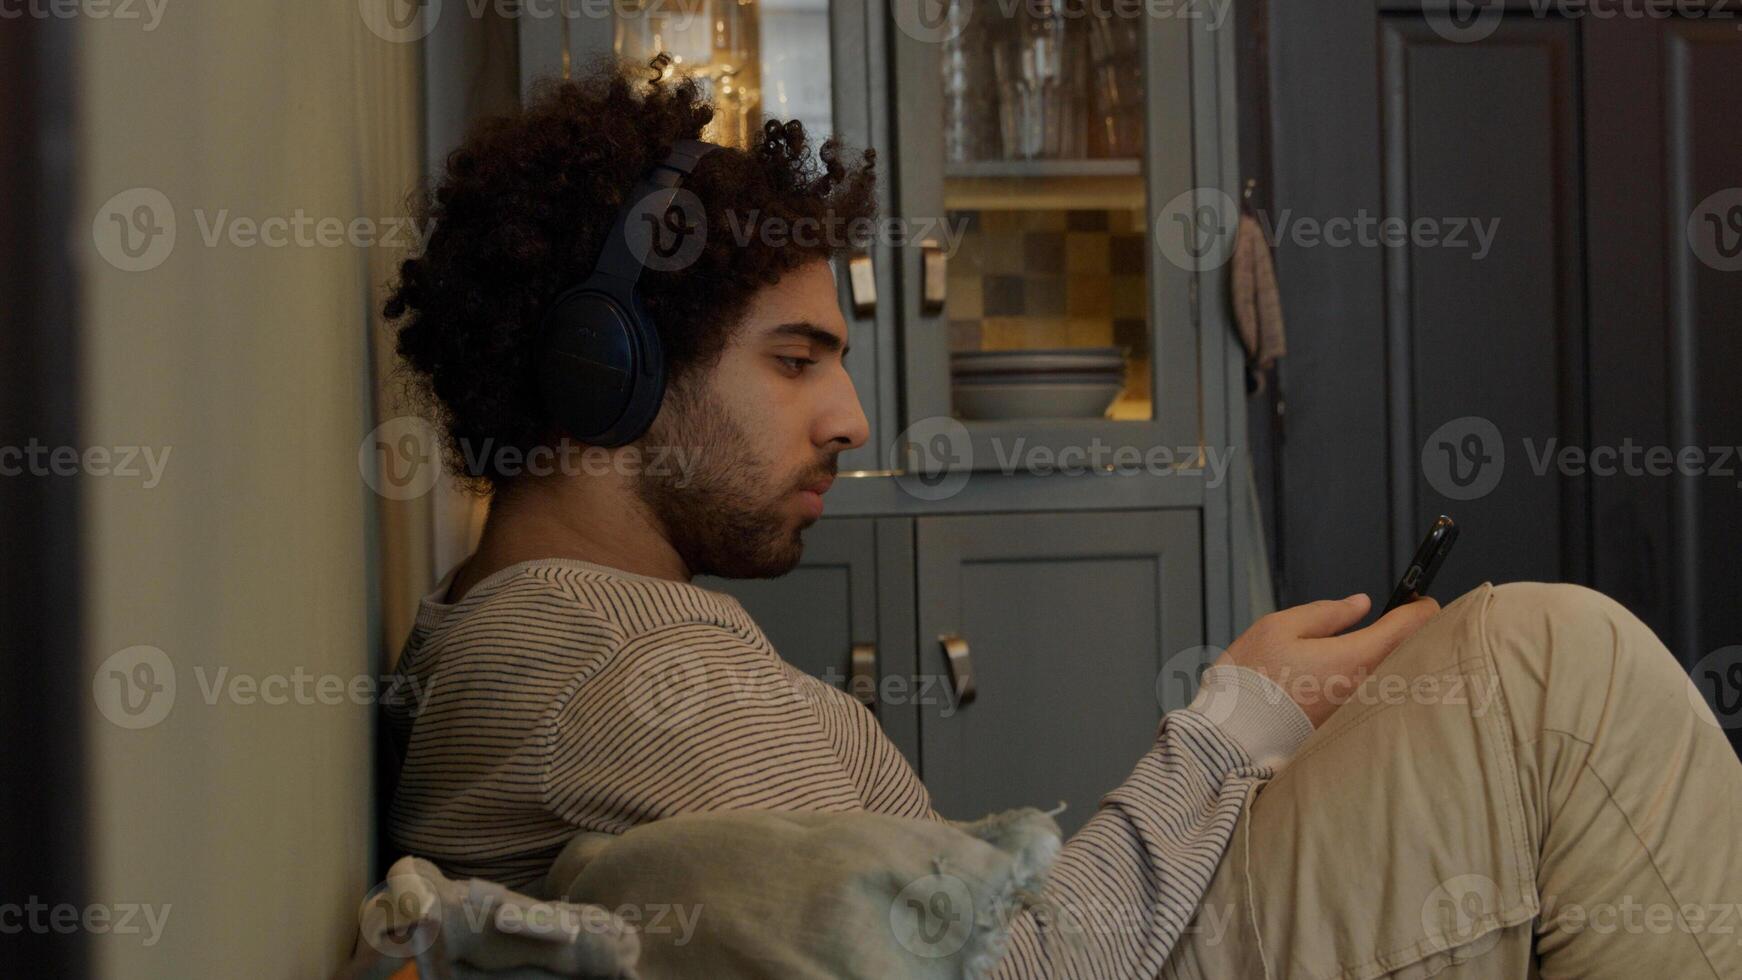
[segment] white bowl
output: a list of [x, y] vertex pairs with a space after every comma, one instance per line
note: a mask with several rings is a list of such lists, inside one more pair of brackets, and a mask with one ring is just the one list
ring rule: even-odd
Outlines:
[[1024, 383], [956, 385], [951, 388], [957, 417], [973, 420], [1000, 420], [1050, 418], [1103, 418], [1124, 387], [1120, 381], [1078, 384], [1056, 383], [1028, 384]]

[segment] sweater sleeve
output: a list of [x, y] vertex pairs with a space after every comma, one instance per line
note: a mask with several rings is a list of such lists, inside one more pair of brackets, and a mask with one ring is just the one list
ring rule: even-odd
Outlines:
[[1193, 704], [1164, 718], [1155, 742], [1125, 782], [1104, 797], [1096, 814], [1064, 845], [1042, 890], [1041, 910], [1024, 911], [1013, 921], [1009, 949], [993, 975], [1001, 980], [1065, 977], [1156, 976], [1194, 915], [1223, 856], [1250, 790], [1270, 776], [1312, 732], [1310, 721], [1279, 687], [1260, 675], [1242, 668], [1219, 667], [1208, 670]]

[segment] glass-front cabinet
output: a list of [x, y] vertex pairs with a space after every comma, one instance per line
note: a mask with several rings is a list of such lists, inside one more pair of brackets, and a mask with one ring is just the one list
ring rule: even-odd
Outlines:
[[[930, 437], [946, 418], [976, 469], [1005, 468], [1022, 452], [1092, 448], [1169, 449], [1163, 458], [1191, 462], [1200, 439], [1199, 354], [1191, 294], [1194, 269], [1170, 262], [1156, 242], [1158, 207], [1193, 189], [1191, 22], [1140, 4], [1093, 4], [1070, 0], [893, 0], [892, 63], [901, 105], [893, 125], [900, 174], [899, 203], [904, 216], [942, 214], [945, 236], [905, 258], [904, 280], [916, 283], [903, 310], [905, 420]], [[936, 437], [906, 445], [897, 465], [936, 466]]]
[[946, 267], [943, 315], [949, 331], [951, 403], [958, 418], [982, 420], [1065, 417], [1153, 418], [1147, 277], [1148, 225], [1142, 162], [1142, 22], [1136, 18], [1071, 16], [1050, 2], [1002, 6], [993, 0], [952, 0], [943, 11], [944, 35], [937, 45], [942, 96], [943, 206], [949, 227], [957, 233]]

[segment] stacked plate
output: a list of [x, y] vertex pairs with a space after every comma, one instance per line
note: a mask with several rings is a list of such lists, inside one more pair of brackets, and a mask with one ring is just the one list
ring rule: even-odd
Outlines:
[[1125, 361], [1120, 347], [953, 352], [951, 356], [952, 394], [958, 418], [988, 420], [1047, 418], [1103, 418], [1124, 387]]

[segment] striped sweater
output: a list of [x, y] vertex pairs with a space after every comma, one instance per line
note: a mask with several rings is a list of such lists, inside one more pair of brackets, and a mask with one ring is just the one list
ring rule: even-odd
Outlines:
[[[443, 603], [453, 572], [422, 602], [383, 709], [402, 764], [388, 822], [394, 847], [432, 860], [448, 874], [491, 879], [521, 889], [538, 880], [577, 829], [614, 833], [681, 812], [744, 808], [874, 812], [938, 820], [924, 785], [856, 699], [786, 664], [735, 598], [690, 584], [640, 576], [577, 560], [539, 559], [500, 569], [452, 604]], [[1043, 896], [1083, 941], [1071, 942], [1030, 912], [1018, 917], [998, 977], [1155, 976], [1197, 908], [1251, 790], [1311, 732], [1306, 717], [1277, 690], [1216, 700], [1217, 711], [1202, 710], [1213, 695], [1270, 683], [1243, 668], [1211, 668], [1193, 707], [1167, 715], [1150, 750], [1059, 853]]]

